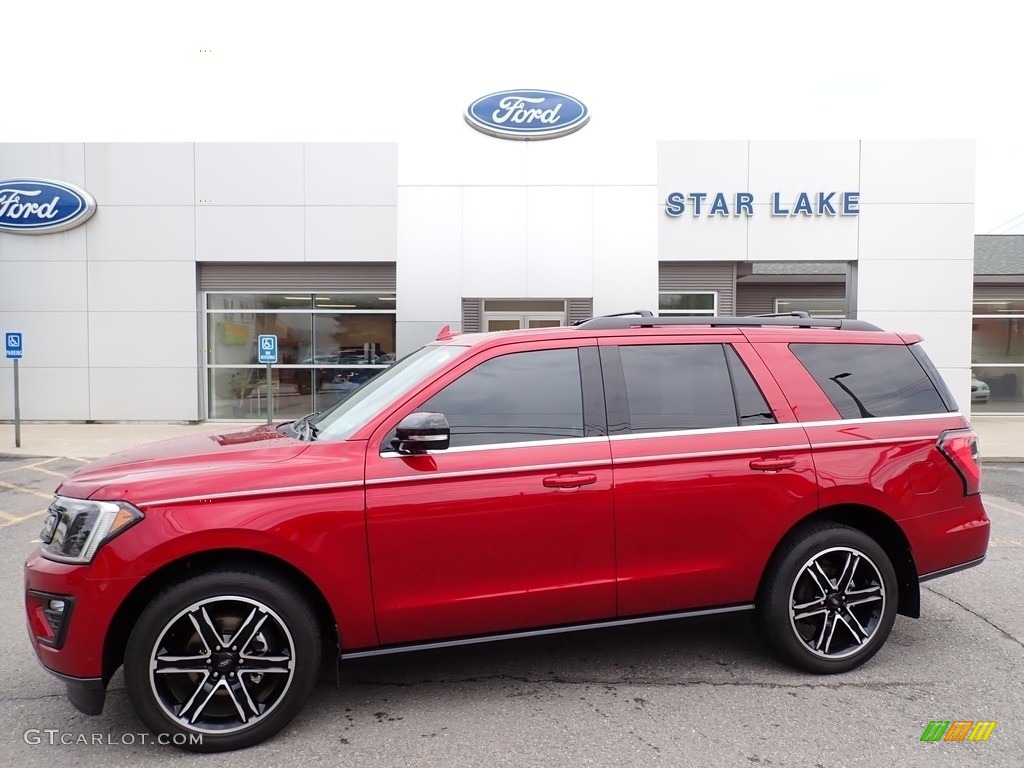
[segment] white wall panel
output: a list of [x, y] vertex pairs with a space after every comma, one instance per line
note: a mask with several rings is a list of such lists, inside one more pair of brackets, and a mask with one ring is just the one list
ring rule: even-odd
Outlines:
[[500, 186], [525, 185], [529, 182], [527, 142], [503, 140], [483, 135], [463, 123], [456, 134], [434, 139], [425, 136], [401, 143], [398, 179], [399, 186], [431, 186], [486, 185]]
[[87, 238], [88, 256], [89, 261], [195, 261], [195, 212], [191, 206], [104, 206], [84, 228]]
[[200, 143], [195, 145], [195, 199], [203, 204], [222, 205], [285, 206], [302, 205], [304, 201], [304, 182], [303, 145], [296, 143]]
[[166, 368], [171, 367], [196, 368], [198, 356], [197, 312], [108, 312], [94, 311], [89, 316], [89, 357], [92, 368]]
[[753, 192], [756, 203], [768, 203], [773, 193], [780, 192], [780, 200], [794, 202], [800, 191], [809, 193], [859, 191], [859, 141], [750, 141], [749, 182], [747, 191]]
[[[18, 331], [22, 333], [26, 354], [18, 366], [22, 369], [31, 367], [58, 368], [88, 367], [88, 315], [84, 312], [55, 311], [0, 312], [0, 331]], [[3, 358], [0, 363], [4, 367], [9, 369], [14, 361]]]
[[90, 372], [90, 387], [91, 397], [90, 418], [99, 421], [187, 421], [201, 419], [198, 409], [198, 377], [195, 369], [179, 368], [148, 368], [127, 367], [123, 368], [93, 368]]
[[923, 344], [936, 366], [946, 368], [969, 368], [972, 328], [972, 319], [970, 311], [914, 310], [897, 310], [867, 310], [858, 312], [858, 319], [867, 320], [886, 330], [916, 334], [925, 338]]
[[888, 140], [884, 141], [864, 140], [862, 144], [861, 179], [862, 202], [869, 203], [974, 203], [975, 169], [975, 143], [971, 140]]
[[696, 192], [733, 194], [738, 191], [746, 191], [749, 182], [748, 159], [748, 141], [672, 142], [662, 141], [657, 144], [658, 198], [663, 204], [669, 192], [681, 192], [685, 194]]
[[550, 297], [591, 296], [593, 291], [593, 187], [528, 187], [528, 204], [527, 284], [525, 297]]
[[89, 262], [88, 270], [89, 309], [95, 312], [187, 312], [196, 310], [196, 265], [192, 262], [128, 262], [111, 261], [107, 262]]
[[79, 262], [12, 262], [0, 261], [0, 309], [11, 312], [30, 312], [51, 309], [68, 312], [87, 311], [86, 264], [84, 260]]
[[468, 187], [463, 190], [463, 242], [462, 251], [463, 295], [469, 297], [500, 298], [520, 298], [529, 296], [528, 263], [528, 193], [526, 187]]
[[196, 261], [302, 261], [304, 257], [304, 211], [302, 207], [236, 207], [196, 207]]
[[[19, 389], [21, 418], [25, 421], [83, 421], [89, 419], [89, 370], [85, 368], [71, 368], [62, 366], [50, 368], [39, 368], [19, 366]], [[8, 370], [0, 369], [4, 375], [0, 376], [0, 419], [9, 420], [14, 419], [13, 396], [13, 377]], [[22, 448], [29, 449], [32, 444], [32, 424], [22, 424]], [[10, 436], [10, 446], [14, 444], [12, 426], [5, 425], [1, 428]]]
[[528, 183], [533, 186], [548, 185], [556, 186], [565, 185], [593, 185], [601, 159], [598, 149], [587, 136], [574, 134], [569, 137], [557, 140], [525, 142], [526, 146], [527, 173]]
[[306, 143], [304, 147], [305, 204], [310, 205], [395, 205], [397, 201], [398, 161], [398, 145], [394, 143]]
[[858, 225], [856, 216], [814, 217], [802, 215], [787, 217], [772, 215], [770, 205], [754, 204], [754, 214], [749, 219], [748, 259], [752, 261], [856, 261], [858, 254]]
[[973, 260], [958, 260], [932, 261], [924, 271], [919, 259], [881, 261], [871, 260], [859, 262], [857, 272], [857, 296], [858, 316], [863, 317], [865, 312], [883, 311], [943, 312], [970, 311], [973, 291]]
[[[971, 204], [925, 204], [877, 205], [863, 205], [860, 217], [860, 260], [957, 260], [974, 259], [974, 210]], [[928, 269], [919, 262], [917, 269]]]
[[95, 198], [99, 206], [110, 205], [193, 205], [195, 198], [194, 158], [192, 143], [138, 143], [121, 142], [85, 144], [86, 188]]
[[659, 213], [656, 188], [652, 185], [640, 187], [615, 187], [595, 188], [593, 194], [593, 293], [595, 314], [607, 314], [649, 308], [653, 311], [657, 308], [658, 278], [658, 252], [657, 231], [650, 220]]
[[560, 140], [526, 142], [528, 184], [532, 186], [547, 185], [557, 186], [602, 185], [653, 185], [657, 183], [657, 157], [656, 144], [649, 142], [627, 141], [617, 144], [602, 142], [592, 132], [583, 130]]
[[462, 237], [462, 189], [454, 187], [404, 187], [399, 189], [398, 254], [396, 269], [397, 291], [396, 315], [399, 327], [408, 322], [423, 321], [444, 323], [461, 317], [461, 300], [463, 294]]
[[624, 186], [648, 186], [654, 189], [658, 182], [658, 145], [655, 141], [626, 140], [616, 143], [609, 138], [602, 140], [594, 138], [594, 163], [593, 184], [601, 186], [607, 185]]
[[11, 261], [34, 262], [85, 261], [87, 254], [87, 232], [100, 215], [98, 211], [86, 224], [73, 229], [55, 233], [32, 235], [18, 235], [7, 233], [0, 233], [0, 261]]
[[660, 198], [652, 205], [651, 214], [657, 218], [658, 242], [658, 259], [663, 260], [740, 261], [747, 259], [748, 222], [746, 217], [693, 217], [688, 212], [678, 218], [665, 214], [664, 199]]
[[435, 321], [416, 321], [406, 322], [400, 321], [396, 323], [396, 347], [398, 358], [406, 355], [435, 340], [439, 332], [447, 324], [453, 333], [459, 333], [461, 328], [461, 321], [457, 316], [449, 319], [442, 319]]
[[305, 209], [305, 261], [395, 261], [397, 253], [397, 206], [310, 206]]
[[85, 145], [81, 143], [0, 143], [0, 178], [33, 177], [67, 182], [85, 188]]

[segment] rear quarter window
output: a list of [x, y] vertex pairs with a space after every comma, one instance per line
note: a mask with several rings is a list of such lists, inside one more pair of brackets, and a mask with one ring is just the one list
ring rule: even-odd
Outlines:
[[950, 410], [926, 371], [910, 348], [902, 345], [856, 344], [791, 344], [789, 348], [814, 378], [844, 419], [869, 418], [946, 413]]

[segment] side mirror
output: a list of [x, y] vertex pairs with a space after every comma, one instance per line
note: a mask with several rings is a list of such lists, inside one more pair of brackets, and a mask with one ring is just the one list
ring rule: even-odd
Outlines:
[[416, 412], [405, 417], [396, 428], [396, 437], [391, 440], [393, 449], [404, 454], [422, 454], [430, 451], [447, 449], [450, 444], [450, 427], [444, 415], [440, 413], [428, 412]]

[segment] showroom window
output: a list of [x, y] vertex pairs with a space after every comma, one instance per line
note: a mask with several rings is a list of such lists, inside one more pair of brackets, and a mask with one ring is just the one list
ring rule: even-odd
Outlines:
[[555, 300], [491, 300], [483, 300], [483, 330], [488, 331], [511, 330], [562, 326], [566, 324], [566, 301], [561, 299]]
[[717, 292], [661, 292], [659, 296], [659, 316], [714, 316], [717, 312]]
[[975, 299], [973, 307], [971, 409], [976, 413], [1021, 414], [1024, 410], [1024, 300], [1019, 298], [991, 299]]
[[395, 293], [295, 293], [228, 293], [212, 292], [205, 294], [207, 347], [208, 417], [214, 419], [266, 419], [268, 385], [265, 365], [258, 364], [257, 338], [264, 333], [278, 336], [278, 363], [272, 367], [270, 389], [274, 395], [274, 418], [293, 418], [328, 408], [395, 360]]

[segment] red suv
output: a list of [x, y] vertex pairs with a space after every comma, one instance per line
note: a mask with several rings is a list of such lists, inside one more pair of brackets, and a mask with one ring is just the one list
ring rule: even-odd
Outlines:
[[168, 743], [212, 752], [254, 745], [274, 734], [296, 715], [317, 679], [321, 661], [526, 635], [752, 609], [768, 645], [790, 665], [815, 673], [842, 673], [868, 661], [887, 639], [897, 613], [919, 616], [919, 582], [981, 563], [986, 554], [990, 525], [981, 502], [976, 436], [914, 336], [885, 332], [864, 322], [803, 317], [657, 318], [645, 313], [595, 318], [573, 327], [443, 337], [382, 372], [331, 409], [293, 422], [169, 441], [114, 455], [80, 469], [58, 488], [36, 551], [25, 565], [27, 619], [41, 664], [65, 681], [72, 704], [89, 715], [102, 711], [107, 681], [122, 663], [129, 698], [144, 723]]

